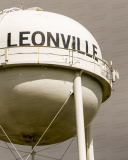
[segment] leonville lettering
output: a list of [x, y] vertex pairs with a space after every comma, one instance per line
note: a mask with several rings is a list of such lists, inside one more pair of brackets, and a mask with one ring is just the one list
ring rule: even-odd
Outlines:
[[[53, 43], [55, 47], [60, 47], [60, 38], [61, 40], [64, 48], [68, 48], [71, 46], [68, 44], [72, 44], [72, 49], [77, 50], [79, 51], [77, 52], [83, 54], [80, 47], [80, 43], [81, 41], [79, 37], [71, 36], [72, 35], [65, 36], [64, 34], [60, 33], [56, 33], [56, 36], [52, 36], [54, 35], [50, 32], [47, 32], [46, 36], [43, 32], [39, 31], [34, 31], [36, 32], [32, 33], [31, 40], [31, 43], [35, 46], [42, 46], [46, 43], [47, 46], [51, 46], [51, 42]], [[12, 42], [11, 33], [8, 33], [7, 36], [7, 47], [22, 46], [29, 46], [31, 45], [29, 41], [28, 40], [28, 35], [30, 35], [31, 34], [30, 31], [22, 31], [24, 32], [19, 32], [19, 42], [17, 44], [13, 44]], [[95, 55], [96, 57], [97, 52], [97, 47], [93, 44], [92, 43], [93, 56], [92, 55], [88, 55], [90, 54], [89, 52], [88, 45], [89, 47], [89, 43], [86, 39], [85, 42], [85, 51], [82, 51], [87, 53], [89, 53], [85, 55], [91, 58], [94, 58]], [[41, 38], [40, 42], [37, 43], [36, 40], [36, 35], [40, 35]], [[95, 60], [98, 61], [97, 57], [96, 59], [95, 57]]]

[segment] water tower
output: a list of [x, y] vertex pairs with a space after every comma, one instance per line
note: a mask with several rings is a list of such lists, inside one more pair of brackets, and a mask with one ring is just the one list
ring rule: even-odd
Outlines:
[[[89, 31], [77, 22], [65, 16], [49, 12], [48, 13], [37, 7], [26, 9], [25, 11], [18, 8], [7, 9], [0, 12], [0, 90], [0, 128], [1, 126], [0, 134], [5, 133], [5, 137], [1, 135], [0, 140], [7, 141], [17, 144], [26, 145], [31, 145], [34, 143], [34, 149], [38, 145], [47, 145], [62, 142], [74, 136], [77, 131], [79, 155], [79, 160], [93, 160], [93, 143], [91, 135], [91, 129], [90, 124], [97, 113], [101, 104], [108, 99], [111, 94], [112, 88], [112, 82], [114, 82], [116, 73], [106, 61], [102, 59], [102, 55], [98, 44]], [[32, 151], [33, 154], [32, 159], [34, 159], [34, 152]]]

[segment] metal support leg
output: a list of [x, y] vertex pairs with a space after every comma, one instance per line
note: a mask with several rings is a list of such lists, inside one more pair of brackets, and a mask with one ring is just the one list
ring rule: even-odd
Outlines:
[[34, 160], [35, 156], [35, 151], [33, 150], [34, 146], [35, 146], [33, 140], [32, 143], [32, 148], [33, 152], [31, 153], [32, 157], [32, 160]]
[[93, 144], [93, 140], [91, 134], [91, 125], [89, 125], [85, 130], [86, 137], [86, 141], [87, 153], [87, 160], [94, 160], [94, 153]]
[[74, 97], [75, 101], [76, 115], [76, 120], [77, 132], [78, 144], [79, 160], [86, 160], [86, 153], [85, 138], [85, 134], [84, 121], [83, 106], [82, 94], [81, 79], [81, 74], [79, 70], [77, 73], [76, 71], [74, 82]]

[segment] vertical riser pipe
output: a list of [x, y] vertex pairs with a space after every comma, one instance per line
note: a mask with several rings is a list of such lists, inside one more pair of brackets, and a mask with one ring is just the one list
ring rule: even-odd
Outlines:
[[76, 115], [76, 124], [77, 130], [78, 146], [79, 160], [86, 160], [86, 152], [85, 139], [85, 135], [84, 120], [83, 106], [82, 93], [81, 78], [81, 74], [79, 70], [78, 72], [76, 72], [74, 80], [74, 97], [75, 101]]

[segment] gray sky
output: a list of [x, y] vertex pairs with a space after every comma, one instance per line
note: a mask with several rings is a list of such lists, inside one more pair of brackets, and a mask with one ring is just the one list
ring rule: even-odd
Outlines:
[[[94, 140], [94, 150], [95, 160], [128, 160], [128, 96], [128, 46], [128, 0], [85, 0], [64, 0], [66, 1], [58, 0], [25, 0], [24, 3], [24, 7], [27, 8], [37, 6], [41, 8], [45, 11], [48, 11], [57, 13], [62, 14], [74, 19], [80, 23], [91, 32], [97, 41], [101, 49], [102, 54], [104, 59], [108, 61], [113, 60], [114, 68], [118, 69], [120, 76], [120, 80], [116, 81], [114, 85], [114, 90], [110, 98], [106, 102], [102, 104], [99, 112], [97, 116], [94, 120], [92, 124], [92, 132]], [[66, 148], [72, 139], [69, 140], [50, 149], [37, 153], [41, 155], [57, 158], [60, 158], [63, 154]], [[62, 160], [78, 160], [77, 143], [76, 137]], [[0, 10], [15, 7], [20, 7], [21, 1], [17, 0], [1, 0]], [[1, 159], [6, 160], [13, 160], [15, 159], [11, 152], [4, 148], [0, 148], [0, 155]], [[16, 145], [17, 149], [22, 151], [29, 152], [31, 148], [23, 146]], [[37, 155], [35, 160], [51, 160], [50, 158], [42, 157]], [[5, 143], [1, 141], [0, 146], [7, 147]], [[46, 147], [38, 147], [37, 151], [44, 149]], [[22, 156], [26, 154], [20, 152]], [[17, 157], [19, 156], [14, 152]]]

